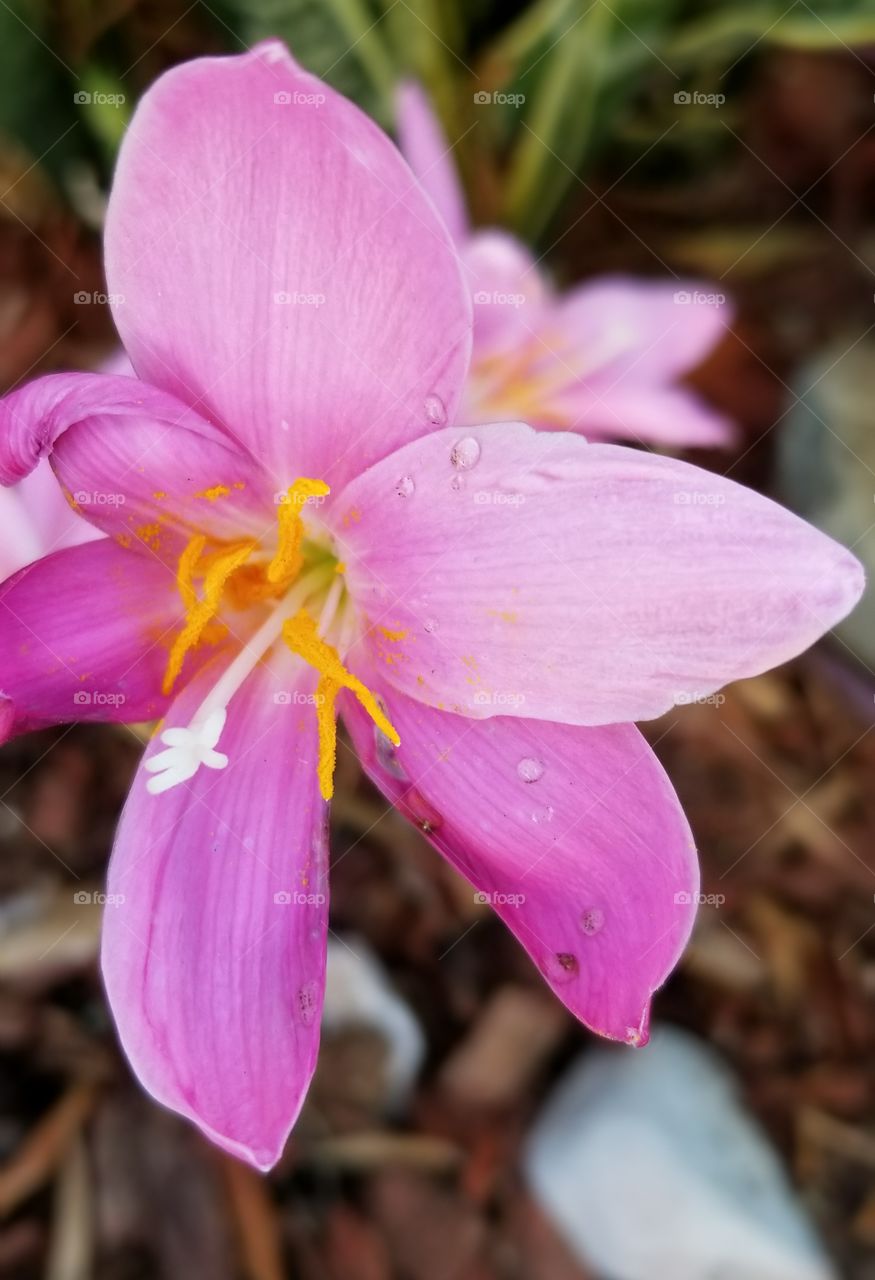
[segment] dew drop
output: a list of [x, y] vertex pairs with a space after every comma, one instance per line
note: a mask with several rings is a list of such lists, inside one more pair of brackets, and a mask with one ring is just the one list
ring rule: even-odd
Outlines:
[[433, 634], [438, 630], [438, 622], [432, 618], [426, 618], [423, 624], [423, 627], [426, 633]]
[[463, 482], [462, 477], [458, 475], [454, 475], [451, 481], [451, 488], [456, 491], [463, 489]]
[[444, 403], [440, 397], [435, 394], [431, 394], [426, 397], [424, 404], [424, 409], [427, 420], [434, 425], [439, 426], [445, 425], [447, 420], [447, 412]]
[[525, 757], [518, 762], [517, 769], [518, 775], [522, 781], [529, 784], [538, 781], [542, 776], [544, 772], [544, 765], [540, 760], [530, 757]]
[[297, 996], [297, 1008], [300, 1019], [305, 1026], [310, 1026], [317, 1015], [319, 1007], [319, 990], [318, 985], [315, 981], [311, 981], [299, 989]]
[[554, 810], [552, 806], [546, 806], [546, 807], [534, 810], [531, 815], [531, 820], [535, 823], [540, 825], [551, 822], [554, 816]]
[[454, 445], [450, 456], [451, 464], [458, 470], [470, 470], [476, 465], [480, 458], [481, 452], [481, 447], [478, 441], [473, 437], [465, 437]]
[[398, 480], [395, 487], [395, 492], [397, 496], [404, 498], [411, 497], [415, 491], [415, 481], [409, 475], [405, 475]]
[[593, 936], [600, 932], [604, 924], [604, 912], [599, 907], [589, 907], [583, 910], [579, 918], [580, 927], [585, 935], [589, 936]]
[[407, 776], [397, 758], [397, 751], [395, 745], [381, 729], [375, 725], [374, 730], [375, 751], [378, 763], [385, 772], [401, 781], [407, 781]]

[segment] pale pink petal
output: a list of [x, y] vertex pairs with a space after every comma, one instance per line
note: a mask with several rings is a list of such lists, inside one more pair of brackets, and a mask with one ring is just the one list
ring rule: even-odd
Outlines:
[[98, 531], [72, 509], [49, 463], [44, 460], [23, 480], [11, 490], [0, 490], [0, 499], [11, 493], [19, 499], [22, 510], [22, 521], [33, 525], [37, 536], [40, 556], [99, 537]]
[[172, 572], [154, 557], [134, 555], [105, 538], [88, 544], [59, 551], [20, 571], [0, 587], [0, 698], [8, 699], [15, 718], [6, 725], [6, 736], [43, 725], [80, 720], [133, 722], [161, 715], [168, 703], [161, 693], [161, 682], [181, 608]]
[[492, 229], [475, 232], [464, 245], [463, 259], [474, 302], [474, 366], [483, 361], [489, 362], [530, 338], [545, 312], [549, 296], [547, 286], [528, 247], [507, 232]]
[[396, 447], [453, 418], [470, 351], [470, 304], [450, 236], [395, 147], [364, 113], [295, 63], [280, 42], [270, 41], [241, 56], [193, 60], [164, 74], [143, 97], [122, 145], [107, 217], [106, 256], [109, 293], [125, 298], [113, 308], [118, 329], [138, 375], [186, 400], [242, 440], [271, 472], [278, 490], [303, 474], [338, 484]]
[[665, 385], [691, 371], [710, 354], [732, 324], [732, 307], [716, 286], [687, 280], [647, 281], [624, 277], [602, 277], [568, 291], [555, 311], [555, 327], [566, 348], [575, 347], [581, 357], [600, 370], [609, 384], [621, 378], [640, 385]]
[[77, 510], [99, 529], [123, 536], [130, 545], [175, 557], [180, 543], [200, 531], [221, 538], [237, 538], [249, 532], [259, 536], [274, 519], [273, 493], [265, 471], [228, 436], [171, 395], [131, 377], [74, 373], [50, 375], [28, 384], [0, 401], [0, 478], [7, 484], [25, 475], [46, 456]]
[[708, 405], [694, 392], [682, 387], [650, 387], [628, 384], [621, 380], [617, 385], [599, 387], [585, 382], [574, 385], [544, 404], [545, 414], [541, 419], [536, 411], [528, 416], [529, 425], [547, 428], [574, 429], [590, 440], [616, 440], [678, 448], [689, 447], [722, 448], [732, 443], [737, 433], [732, 421]]
[[[103, 975], [122, 1045], [140, 1081], [158, 1101], [194, 1121], [217, 1145], [265, 1170], [277, 1161], [302, 1103], [316, 1060], [323, 992], [327, 911], [327, 844], [324, 807], [317, 781], [316, 719], [312, 705], [304, 705], [316, 682], [287, 657], [284, 665], [260, 666], [233, 698], [217, 749], [230, 760], [224, 769], [201, 768], [190, 781], [156, 796], [146, 791], [149, 771], [140, 767], [122, 817], [109, 871], [102, 951]], [[167, 726], [187, 725], [216, 674], [210, 667], [190, 684], [169, 712]], [[157, 741], [146, 754], [145, 763], [163, 747]]]
[[678, 703], [775, 666], [805, 649], [849, 611], [863, 590], [862, 570], [852, 554], [792, 514], [749, 489], [685, 463], [614, 445], [591, 445], [575, 435], [534, 431], [522, 424], [444, 430], [404, 448], [351, 483], [329, 511], [351, 594], [371, 628], [363, 645], [396, 687], [430, 704], [479, 718], [495, 714], [495, 698], [514, 698], [516, 715], [581, 724], [611, 723], [653, 717]]
[[498, 716], [486, 721], [469, 720], [424, 706], [380, 683], [389, 716], [400, 734], [401, 746], [394, 750], [350, 698], [343, 708], [357, 751], [374, 782], [476, 888], [479, 900], [489, 902], [521, 942], [559, 998], [589, 1027], [601, 1034], [636, 1044], [646, 1041], [650, 997], [675, 965], [692, 927], [698, 891], [698, 872], [692, 836], [671, 784], [643, 737], [631, 724], [585, 728]]
[[396, 127], [401, 151], [423, 189], [427, 192], [454, 240], [461, 246], [468, 234], [468, 220], [464, 193], [454, 161], [452, 144], [445, 138], [442, 128], [422, 87], [414, 81], [405, 81], [399, 85], [396, 98]]

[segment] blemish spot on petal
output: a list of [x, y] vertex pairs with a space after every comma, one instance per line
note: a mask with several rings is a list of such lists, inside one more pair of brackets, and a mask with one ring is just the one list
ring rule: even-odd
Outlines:
[[300, 1020], [306, 1026], [311, 1025], [317, 1014], [319, 1005], [318, 994], [319, 989], [316, 981], [311, 981], [300, 988], [297, 994], [297, 1009]]
[[544, 775], [544, 764], [539, 760], [532, 757], [525, 757], [518, 762], [517, 769], [518, 775], [523, 782], [530, 784], [538, 781]]
[[577, 958], [574, 954], [567, 952], [558, 952], [548, 957], [543, 967], [545, 975], [553, 984], [560, 984], [569, 982], [576, 978], [579, 972], [579, 963]]
[[463, 485], [462, 477], [458, 475], [454, 475], [451, 481], [451, 488], [456, 491], [462, 490]]
[[604, 924], [604, 912], [599, 907], [588, 907], [582, 911], [579, 920], [582, 931], [588, 936], [593, 936], [600, 932]]
[[470, 470], [477, 464], [481, 455], [481, 447], [478, 441], [473, 437], [465, 437], [453, 446], [450, 457], [452, 466], [458, 470]]
[[438, 622], [432, 618], [428, 618], [424, 620], [423, 627], [426, 633], [433, 634], [438, 630]]
[[400, 478], [396, 484], [395, 489], [396, 495], [403, 498], [411, 497], [415, 491], [415, 482], [411, 476], [405, 475]]

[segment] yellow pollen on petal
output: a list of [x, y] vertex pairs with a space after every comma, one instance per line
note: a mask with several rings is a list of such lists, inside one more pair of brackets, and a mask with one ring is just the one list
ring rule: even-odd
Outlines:
[[337, 650], [319, 636], [317, 623], [304, 608], [283, 624], [283, 637], [291, 651], [300, 656], [321, 674], [317, 690], [317, 719], [319, 738], [318, 774], [321, 794], [327, 801], [333, 794], [333, 777], [336, 760], [336, 723], [334, 707], [337, 695], [343, 687], [352, 692], [378, 728], [397, 746], [400, 742], [399, 735], [380, 707], [373, 693], [356, 677], [344, 667]]
[[301, 511], [308, 499], [327, 496], [330, 492], [330, 487], [322, 481], [303, 477], [296, 480], [287, 490], [284, 501], [278, 506], [278, 545], [276, 553], [268, 568], [268, 580], [274, 583], [291, 583], [301, 567], [300, 549], [304, 534], [304, 528]]
[[228, 580], [246, 561], [257, 545], [250, 541], [232, 547], [213, 557], [204, 575], [203, 597], [199, 599], [192, 582], [206, 542], [204, 535], [198, 535], [190, 540], [180, 557], [177, 575], [177, 583], [186, 613], [185, 625], [174, 641], [169, 657], [162, 684], [164, 694], [170, 693], [181, 671], [185, 656], [200, 642], [219, 609], [223, 590]]
[[218, 484], [195, 494], [195, 497], [206, 499], [207, 501], [214, 502], [230, 494], [230, 489], [225, 484]]

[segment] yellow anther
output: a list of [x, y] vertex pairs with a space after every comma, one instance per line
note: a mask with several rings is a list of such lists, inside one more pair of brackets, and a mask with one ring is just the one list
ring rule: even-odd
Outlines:
[[323, 481], [307, 478], [299, 478], [288, 488], [284, 501], [278, 506], [278, 545], [276, 553], [268, 568], [268, 580], [274, 583], [292, 583], [301, 565], [300, 549], [304, 534], [302, 509], [308, 499], [326, 496], [331, 490]]
[[164, 694], [170, 693], [180, 673], [187, 653], [200, 642], [209, 624], [218, 612], [224, 587], [231, 575], [245, 563], [257, 545], [251, 542], [239, 544], [214, 556], [204, 575], [203, 597], [199, 599], [192, 583], [206, 540], [201, 534], [190, 540], [180, 557], [177, 576], [178, 587], [186, 612], [185, 625], [175, 640], [170, 653], [162, 684]]
[[283, 636], [288, 647], [321, 674], [317, 689], [317, 719], [319, 738], [318, 774], [321, 793], [324, 799], [330, 799], [333, 793], [333, 777], [336, 761], [336, 735], [335, 698], [343, 687], [354, 694], [378, 728], [397, 746], [400, 742], [399, 735], [380, 707], [375, 697], [367, 687], [345, 668], [336, 649], [319, 636], [317, 624], [304, 608], [283, 624]]

